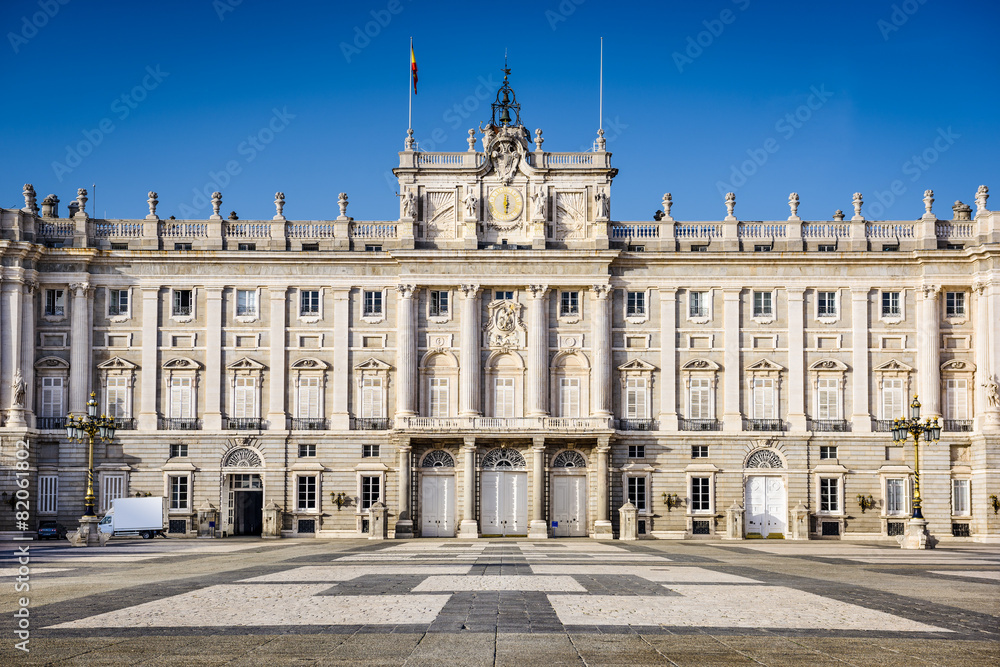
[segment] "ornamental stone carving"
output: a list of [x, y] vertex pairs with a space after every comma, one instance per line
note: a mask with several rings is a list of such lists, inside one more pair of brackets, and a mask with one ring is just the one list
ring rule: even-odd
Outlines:
[[21, 210], [32, 213], [37, 213], [39, 209], [36, 203], [36, 194], [32, 184], [25, 184], [23, 188], [23, 193], [25, 204], [24, 208]]
[[790, 193], [788, 203], [790, 207], [790, 219], [798, 218], [797, 211], [799, 204], [799, 197], [798, 193], [793, 192]]
[[463, 201], [466, 211], [466, 218], [473, 219], [477, 219], [478, 207], [478, 199], [473, 188], [470, 187], [467, 191], [466, 195]]
[[503, 185], [509, 185], [513, 179], [513, 177], [516, 172], [521, 156], [514, 141], [506, 140], [497, 141], [490, 153], [493, 168], [496, 173], [498, 178]]
[[421, 468], [453, 468], [455, 464], [454, 459], [451, 454], [444, 450], [439, 449], [428, 452], [423, 458], [421, 464]]
[[748, 457], [745, 464], [744, 468], [758, 468], [779, 469], [784, 467], [783, 463], [779, 455], [774, 451], [770, 449], [762, 449], [754, 452]]
[[276, 192], [274, 202], [276, 209], [276, 213], [275, 218], [283, 218], [283, 209], [285, 202], [285, 196], [283, 192]]
[[925, 208], [925, 216], [932, 216], [932, 207], [935, 200], [933, 190], [927, 189], [924, 193], [923, 201]]
[[600, 190], [595, 194], [595, 199], [597, 206], [597, 217], [603, 219], [608, 219], [610, 216], [610, 199], [608, 195], [604, 190]]
[[233, 450], [227, 454], [223, 462], [223, 467], [234, 468], [258, 468], [262, 467], [262, 460], [258, 453], [249, 448], [244, 447], [240, 447]]
[[484, 329], [484, 346], [493, 349], [507, 350], [516, 349], [522, 349], [526, 347], [526, 328], [521, 316], [522, 306], [514, 301], [502, 300], [491, 302], [488, 306], [489, 312]]
[[212, 199], [213, 217], [219, 217], [222, 203], [222, 196], [221, 192], [217, 191], [212, 193]]
[[539, 128], [535, 130], [535, 135], [534, 142], [536, 151], [542, 151], [542, 145], [544, 142], [544, 138], [542, 137], [543, 131]]
[[522, 469], [526, 467], [526, 463], [524, 457], [518, 450], [505, 447], [501, 447], [492, 450], [485, 455], [483, 459], [482, 466], [484, 470], [509, 469]]
[[552, 463], [552, 468], [586, 468], [586, 460], [582, 454], [575, 450], [565, 450], [556, 455]]
[[402, 284], [394, 286], [401, 299], [408, 299], [412, 298], [416, 286], [412, 284]]
[[671, 218], [672, 197], [672, 193], [665, 193], [662, 198], [662, 208], [665, 218]]
[[987, 212], [987, 201], [989, 197], [987, 185], [980, 185], [977, 191], [975, 199], [977, 208], [976, 215], [979, 215]]
[[148, 217], [153, 218], [157, 218], [156, 210], [158, 202], [158, 194], [153, 191], [149, 191], [148, 194], [147, 202], [149, 209], [149, 213]]
[[607, 299], [610, 293], [611, 287], [607, 284], [599, 284], [593, 286], [593, 290], [595, 295], [597, 299], [602, 300]]

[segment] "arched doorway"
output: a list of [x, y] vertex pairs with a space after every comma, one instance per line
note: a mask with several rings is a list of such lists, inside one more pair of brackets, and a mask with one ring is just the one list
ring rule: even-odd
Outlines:
[[785, 469], [784, 463], [776, 451], [769, 449], [760, 449], [751, 453], [747, 458], [745, 464], [745, 533], [747, 537], [774, 538], [783, 538], [787, 528], [787, 494], [784, 475], [772, 471]]
[[228, 452], [225, 456], [222, 463], [224, 477], [226, 481], [226, 514], [227, 524], [223, 529], [224, 534], [233, 535], [262, 535], [263, 486], [261, 472], [263, 465], [260, 453], [249, 447], [237, 447]]
[[454, 457], [448, 452], [442, 449], [430, 450], [422, 459], [420, 466], [420, 500], [419, 504], [420, 522], [420, 533], [422, 537], [453, 537], [455, 533], [455, 494]]
[[551, 467], [551, 520], [553, 537], [587, 537], [587, 519], [586, 515], [587, 493], [586, 458], [577, 450], [564, 450], [554, 457]]
[[527, 535], [528, 522], [527, 513], [527, 478], [525, 458], [518, 450], [509, 448], [496, 448], [487, 453], [483, 459], [481, 481], [480, 523], [482, 535], [487, 536]]

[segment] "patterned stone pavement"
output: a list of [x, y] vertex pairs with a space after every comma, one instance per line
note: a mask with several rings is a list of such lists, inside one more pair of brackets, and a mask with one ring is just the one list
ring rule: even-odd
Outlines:
[[[2, 664], [392, 664], [576, 664], [715, 664], [1000, 665], [1000, 549], [967, 543], [926, 552], [903, 552], [893, 545], [832, 542], [599, 542], [588, 540], [419, 540], [395, 542], [292, 540], [273, 542], [240, 539], [207, 543], [198, 541], [116, 541], [101, 549], [83, 550], [36, 544], [32, 551], [31, 654], [14, 652], [11, 639], [0, 656]], [[0, 572], [11, 575], [10, 549], [4, 549]], [[15, 608], [9, 595], [3, 599], [5, 619]]]

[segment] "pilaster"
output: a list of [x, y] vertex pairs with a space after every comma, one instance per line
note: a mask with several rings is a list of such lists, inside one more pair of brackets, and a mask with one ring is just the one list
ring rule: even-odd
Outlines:
[[415, 286], [411, 284], [396, 285], [398, 297], [397, 312], [397, 396], [396, 416], [408, 417], [417, 415], [415, 400], [417, 374], [416, 363], [416, 325], [413, 310], [413, 298]]
[[475, 438], [465, 438], [463, 449], [463, 518], [461, 523], [458, 537], [465, 539], [475, 539], [479, 538], [478, 523], [475, 517], [475, 493], [476, 471], [476, 443]]
[[678, 430], [678, 422], [676, 388], [677, 387], [676, 322], [677, 307], [676, 298], [676, 289], [670, 288], [659, 290], [660, 308], [660, 342], [661, 354], [660, 365], [661, 369], [659, 426], [661, 430], [674, 431]]
[[549, 370], [547, 289], [547, 285], [529, 285], [527, 289], [529, 296], [529, 308], [527, 364], [527, 405], [526, 416], [531, 417], [548, 416], [548, 380]]
[[593, 286], [593, 296], [592, 305], [594, 312], [592, 354], [594, 361], [591, 390], [593, 410], [591, 415], [601, 418], [611, 418], [613, 415], [611, 407], [612, 377], [611, 318], [611, 287], [605, 283]]
[[411, 456], [412, 449], [409, 438], [404, 437], [399, 440], [398, 452], [399, 458], [398, 462], [399, 470], [399, 511], [395, 528], [395, 537], [400, 538], [413, 537], [412, 511], [410, 506]]
[[332, 403], [330, 428], [334, 430], [346, 430], [350, 429], [349, 397], [352, 385], [351, 384], [349, 360], [349, 305], [350, 289], [339, 289], [333, 291], [333, 372]]
[[594, 525], [594, 531], [591, 537], [595, 539], [613, 539], [613, 528], [610, 520], [609, 509], [609, 493], [610, 489], [609, 468], [610, 442], [609, 438], [598, 438], [597, 455], [597, 464], [596, 495], [597, 499], [596, 518]]
[[924, 285], [921, 290], [920, 311], [917, 318], [917, 337], [919, 365], [917, 370], [920, 401], [922, 406], [922, 414], [931, 419], [942, 416], [940, 405], [940, 342], [938, 297], [940, 292], [940, 286]]
[[285, 407], [287, 390], [286, 373], [286, 340], [287, 286], [270, 287], [270, 329], [269, 333], [270, 351], [269, 360], [270, 364], [269, 403], [267, 418], [271, 430], [284, 430], [286, 426], [286, 411]]
[[71, 360], [70, 376], [69, 411], [75, 415], [86, 414], [86, 404], [88, 400], [91, 356], [90, 333], [92, 327], [91, 318], [91, 301], [92, 289], [88, 283], [76, 283], [69, 286], [73, 297], [72, 305]]
[[532, 481], [531, 516], [528, 535], [529, 539], [548, 539], [548, 534], [547, 522], [544, 517], [545, 495], [545, 466], [544, 462], [545, 446], [545, 437], [533, 438], [532, 453]]
[[24, 286], [24, 295], [22, 303], [23, 315], [21, 325], [22, 329], [21, 346], [21, 368], [25, 386], [25, 394], [24, 409], [29, 425], [34, 425], [32, 409], [35, 383], [34, 375], [35, 310], [34, 305], [35, 293], [37, 285], [33, 282], [27, 282]]
[[468, 284], [460, 286], [462, 298], [460, 329], [460, 381], [459, 406], [460, 416], [473, 417], [481, 415], [480, 398], [480, 383], [481, 372], [479, 323], [480, 317], [479, 285]]
[[872, 418], [869, 397], [870, 376], [869, 365], [869, 287], [856, 287], [851, 289], [852, 305], [852, 391], [853, 413], [851, 417], [852, 423], [852, 431], [856, 433], [870, 433], [872, 428]]
[[206, 335], [205, 404], [203, 413], [203, 427], [207, 430], [222, 430], [221, 400], [223, 364], [221, 351], [224, 345], [222, 315], [222, 287], [208, 287], [206, 291]]
[[740, 400], [740, 394], [742, 378], [742, 371], [740, 363], [740, 301], [742, 289], [737, 288], [724, 290], [724, 311], [723, 315], [724, 323], [724, 401], [723, 430], [728, 431], [742, 431], [742, 414]]
[[800, 432], [806, 430], [807, 424], [805, 410], [806, 379], [804, 351], [804, 289], [787, 289], [786, 293], [788, 302], [788, 366], [789, 372], [788, 397], [788, 419], [791, 431]]
[[[157, 399], [158, 377], [158, 355], [159, 287], [141, 287], [142, 304], [141, 311], [141, 356], [142, 364], [141, 371], [140, 412], [138, 420], [139, 430], [156, 430], [158, 426]], [[212, 345], [207, 345], [207, 354], [211, 355]]]

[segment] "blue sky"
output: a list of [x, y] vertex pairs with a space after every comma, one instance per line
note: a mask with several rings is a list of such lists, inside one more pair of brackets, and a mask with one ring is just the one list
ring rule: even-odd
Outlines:
[[934, 189], [938, 216], [947, 217], [956, 198], [971, 204], [977, 185], [988, 184], [1000, 198], [998, 86], [1000, 6], [990, 1], [907, 0], [824, 3], [750, 0], [644, 3], [561, 0], [483, 4], [407, 0], [343, 3], [207, 0], [154, 3], [65, 0], [5, 1], [0, 8], [0, 60], [5, 102], [0, 109], [0, 206], [21, 207], [21, 185], [31, 181], [40, 197], [55, 192], [66, 206], [78, 188], [97, 184], [97, 215], [143, 217], [147, 190], [159, 192], [159, 215], [204, 218], [212, 212], [202, 191], [222, 190], [224, 213], [235, 209], [242, 219], [271, 217], [275, 190], [286, 193], [285, 216], [294, 219], [336, 218], [338, 192], [350, 194], [349, 214], [358, 219], [390, 219], [399, 214], [391, 174], [407, 130], [408, 40], [413, 36], [420, 77], [412, 112], [415, 132], [423, 149], [465, 151], [468, 129], [487, 119], [506, 49], [525, 125], [542, 129], [548, 151], [589, 150], [598, 128], [599, 38], [604, 36], [604, 126], [618, 175], [612, 190], [612, 216], [622, 220], [649, 220], [666, 191], [673, 193], [675, 219], [715, 221], [725, 216], [724, 192], [736, 191], [738, 218], [750, 220], [786, 218], [788, 193], [799, 192], [803, 219], [829, 219], [837, 208], [850, 212], [852, 192], [862, 192], [871, 219], [916, 219], [923, 211], [923, 190]]

